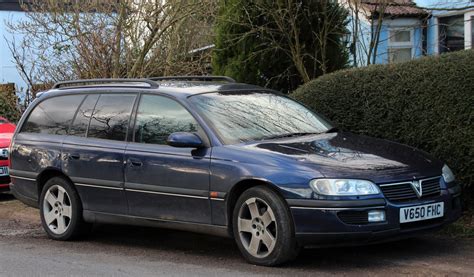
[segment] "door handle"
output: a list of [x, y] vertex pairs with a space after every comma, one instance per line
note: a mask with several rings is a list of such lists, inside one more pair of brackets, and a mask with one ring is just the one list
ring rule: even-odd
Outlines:
[[129, 159], [129, 162], [132, 167], [139, 167], [143, 165], [143, 164], [140, 160], [136, 159]]
[[70, 154], [69, 157], [70, 160], [79, 160], [80, 158], [80, 154]]

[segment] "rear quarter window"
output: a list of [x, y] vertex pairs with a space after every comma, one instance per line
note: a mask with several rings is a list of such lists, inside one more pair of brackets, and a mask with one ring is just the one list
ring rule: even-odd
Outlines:
[[64, 96], [60, 96], [47, 99], [43, 101], [35, 107], [28, 117], [20, 132], [33, 133], [48, 134], [63, 135], [67, 134], [70, 125], [78, 108], [85, 96], [83, 95], [68, 95]]

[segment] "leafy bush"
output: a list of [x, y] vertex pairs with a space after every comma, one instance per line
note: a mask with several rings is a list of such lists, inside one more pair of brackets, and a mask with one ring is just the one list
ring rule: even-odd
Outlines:
[[[474, 183], [474, 49], [433, 57], [429, 57], [405, 63], [388, 65], [376, 65], [358, 69], [345, 70], [325, 75], [302, 86], [293, 93], [292, 97], [303, 102], [313, 109], [333, 120], [340, 128], [354, 132], [393, 140], [420, 148], [445, 161], [454, 171], [458, 179], [467, 187]], [[474, 185], [469, 189], [474, 193]]]
[[326, 72], [332, 72], [346, 67], [348, 63], [348, 53], [345, 40], [348, 22], [348, 11], [336, 1], [307, 0], [283, 1], [220, 0], [219, 4], [220, 8], [216, 23], [216, 46], [213, 52], [212, 62], [213, 74], [218, 75], [224, 75], [232, 77], [241, 82], [259, 85], [280, 90], [286, 93], [295, 89], [308, 78], [315, 78]]
[[4, 117], [12, 122], [16, 122], [20, 117], [20, 113], [18, 109], [17, 109], [12, 101], [6, 97], [0, 94], [0, 116]]

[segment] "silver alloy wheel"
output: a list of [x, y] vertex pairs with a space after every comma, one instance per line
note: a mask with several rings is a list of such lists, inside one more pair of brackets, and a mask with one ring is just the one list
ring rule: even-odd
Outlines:
[[64, 234], [67, 230], [71, 222], [72, 214], [72, 210], [70, 198], [68, 194], [64, 188], [58, 185], [54, 185], [49, 188], [45, 194], [43, 204], [43, 214], [46, 224], [50, 230], [54, 233], [59, 235]]
[[259, 198], [253, 197], [244, 202], [240, 208], [238, 218], [238, 231], [242, 244], [250, 255], [259, 258], [263, 258], [271, 254], [275, 246], [277, 238], [277, 223], [273, 212], [270, 206], [266, 202]]

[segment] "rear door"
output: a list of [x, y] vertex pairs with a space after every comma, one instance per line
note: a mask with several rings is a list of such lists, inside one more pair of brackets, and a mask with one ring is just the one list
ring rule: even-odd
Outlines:
[[[209, 194], [209, 182], [210, 148], [195, 149], [189, 148], [179, 148], [168, 146], [165, 141], [172, 132], [200, 132], [200, 127], [194, 118], [183, 106], [173, 99], [158, 95], [142, 94], [136, 113], [136, 119], [132, 142], [128, 145], [125, 155], [126, 166], [125, 170], [126, 180], [125, 185], [130, 214], [136, 216], [176, 221], [182, 221], [202, 223], [211, 223], [211, 216]], [[201, 133], [200, 137], [205, 138], [205, 134]]]
[[19, 128], [21, 128], [15, 136], [11, 150], [10, 173], [13, 178], [12, 182], [15, 184], [15, 192], [33, 202], [38, 200], [38, 191], [36, 185], [36, 179], [41, 172], [46, 169], [61, 170], [61, 145], [66, 136], [68, 130], [78, 108], [86, 95], [61, 95], [43, 99], [37, 99], [40, 103], [36, 105]]
[[63, 170], [75, 184], [81, 197], [85, 210], [119, 214], [127, 214], [127, 205], [124, 190], [124, 176], [123, 172], [124, 164], [124, 154], [130, 117], [137, 94], [123, 92], [119, 94], [89, 94], [78, 110], [68, 136], [64, 141], [63, 148]]

